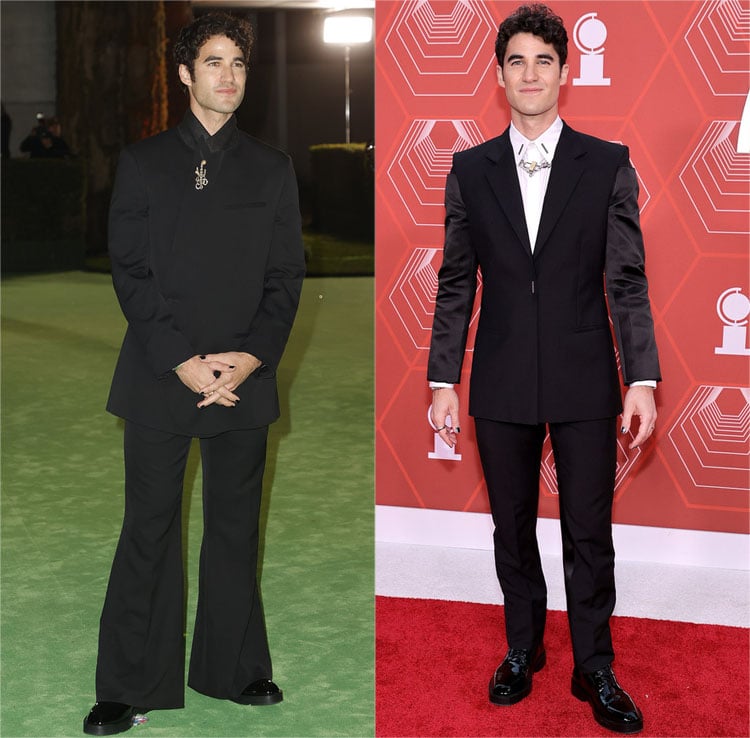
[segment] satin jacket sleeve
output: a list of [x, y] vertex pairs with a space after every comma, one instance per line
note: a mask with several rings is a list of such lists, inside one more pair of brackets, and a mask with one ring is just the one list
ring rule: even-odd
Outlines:
[[608, 213], [605, 271], [608, 303], [619, 351], [623, 381], [627, 385], [639, 380], [660, 380], [661, 376], [648, 293], [648, 286], [645, 270], [645, 253], [639, 220], [638, 197], [638, 184], [635, 171], [630, 164], [626, 148], [624, 160], [618, 170], [610, 198]]
[[457, 383], [460, 378], [470, 320], [475, 299], [477, 283], [477, 260], [475, 251], [472, 245], [468, 220], [457, 177], [451, 170], [446, 182], [445, 199], [446, 215], [443, 260], [439, 273], [439, 286], [436, 300], [428, 367], [428, 381]]

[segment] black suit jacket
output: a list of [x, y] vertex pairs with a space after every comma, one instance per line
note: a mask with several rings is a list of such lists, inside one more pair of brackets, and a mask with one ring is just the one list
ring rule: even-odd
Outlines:
[[[305, 268], [296, 180], [289, 157], [237, 130], [234, 117], [210, 139], [190, 111], [178, 127], [127, 147], [121, 154], [110, 209], [109, 246], [115, 290], [128, 325], [112, 384], [107, 409], [116, 415], [153, 428], [187, 435], [208, 436], [229, 430], [267, 425], [279, 416], [275, 374], [296, 313]], [[196, 405], [200, 398], [184, 386], [172, 369], [193, 355], [235, 350], [251, 353], [264, 363], [235, 391], [242, 401], [233, 409], [214, 405], [199, 410]], [[197, 190], [195, 169], [204, 160], [208, 185]]]
[[515, 423], [563, 422], [612, 417], [621, 411], [621, 395], [608, 312], [612, 319], [619, 346], [624, 382], [661, 378], [650, 310], [637, 202], [638, 186], [627, 148], [579, 133], [564, 125], [554, 156], [535, 249], [531, 251], [516, 168], [508, 132], [474, 148], [455, 154], [446, 187], [446, 226], [443, 263], [440, 272], [427, 378], [434, 381], [459, 382], [478, 270], [482, 270], [483, 292], [471, 374], [469, 413], [476, 417]]

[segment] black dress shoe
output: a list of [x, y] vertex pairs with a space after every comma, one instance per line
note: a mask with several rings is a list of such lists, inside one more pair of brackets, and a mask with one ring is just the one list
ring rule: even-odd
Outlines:
[[137, 711], [135, 707], [123, 703], [108, 701], [103, 701], [95, 704], [83, 722], [83, 733], [101, 736], [117, 734], [126, 731], [132, 727], [134, 717]]
[[621, 733], [636, 733], [643, 729], [643, 716], [628, 693], [620, 687], [610, 665], [590, 673], [582, 672], [578, 667], [574, 668], [571, 685], [572, 694], [581, 701], [588, 701], [592, 708], [594, 717], [599, 724], [610, 730]]
[[546, 664], [546, 653], [542, 643], [534, 650], [509, 649], [504, 660], [498, 667], [489, 684], [489, 702], [500, 705], [509, 705], [517, 703], [531, 693], [533, 673], [538, 671]]
[[268, 705], [278, 703], [283, 700], [283, 693], [273, 681], [266, 679], [262, 679], [253, 682], [246, 687], [238, 698], [232, 701], [246, 705]]

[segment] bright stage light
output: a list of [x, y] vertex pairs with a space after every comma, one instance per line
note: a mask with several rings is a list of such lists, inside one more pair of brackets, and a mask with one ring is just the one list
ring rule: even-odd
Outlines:
[[364, 16], [342, 16], [338, 17], [329, 17], [324, 19], [324, 43], [350, 45], [369, 42], [372, 38], [372, 18]]

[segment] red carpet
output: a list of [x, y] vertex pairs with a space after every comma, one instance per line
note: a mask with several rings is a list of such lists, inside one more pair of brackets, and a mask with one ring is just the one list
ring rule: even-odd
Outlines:
[[[594, 722], [589, 706], [570, 695], [570, 675], [573, 665], [565, 612], [549, 612], [546, 636], [547, 666], [535, 675], [531, 696], [511, 707], [490, 705], [487, 696], [488, 680], [505, 652], [503, 607], [457, 602], [377, 597], [376, 602], [376, 659], [377, 671], [376, 736], [450, 736], [614, 736]], [[749, 736], [748, 629], [621, 617], [611, 621], [617, 657], [614, 667], [619, 681], [632, 695], [644, 714], [644, 731], [638, 736]]]

